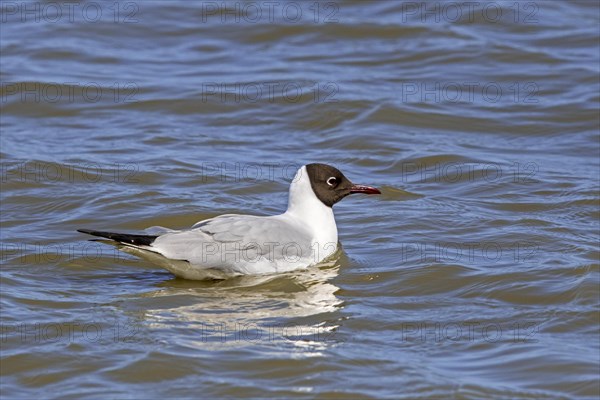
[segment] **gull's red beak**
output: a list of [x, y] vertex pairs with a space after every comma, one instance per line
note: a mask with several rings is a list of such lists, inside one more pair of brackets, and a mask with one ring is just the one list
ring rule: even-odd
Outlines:
[[374, 194], [381, 194], [380, 190], [376, 188], [364, 185], [353, 185], [350, 189], [350, 194], [355, 193]]

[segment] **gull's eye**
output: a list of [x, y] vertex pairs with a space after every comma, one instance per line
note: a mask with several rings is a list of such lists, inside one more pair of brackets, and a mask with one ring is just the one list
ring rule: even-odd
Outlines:
[[337, 182], [337, 179], [335, 177], [331, 177], [327, 179], [326, 183], [330, 186], [335, 186]]

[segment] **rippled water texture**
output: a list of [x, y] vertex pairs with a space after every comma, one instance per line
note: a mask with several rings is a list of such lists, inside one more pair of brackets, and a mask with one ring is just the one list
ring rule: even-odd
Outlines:
[[[304, 398], [596, 398], [600, 395], [599, 294], [599, 7], [597, 1], [467, 2], [197, 2], [1, 2], [1, 56], [1, 395], [5, 398], [299, 397]], [[199, 220], [224, 213], [274, 214], [285, 210], [289, 182], [297, 166], [310, 162], [327, 162], [340, 168], [350, 179], [382, 188], [381, 197], [354, 196], [335, 206], [342, 250], [330, 264], [288, 274], [203, 282], [176, 279], [166, 271], [75, 232], [77, 228], [136, 231], [155, 225], [184, 229]]]

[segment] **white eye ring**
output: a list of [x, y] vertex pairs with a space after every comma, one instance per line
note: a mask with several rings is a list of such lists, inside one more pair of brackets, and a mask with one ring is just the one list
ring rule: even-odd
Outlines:
[[335, 177], [332, 177], [328, 178], [326, 182], [329, 186], [333, 186], [335, 183], [337, 179]]

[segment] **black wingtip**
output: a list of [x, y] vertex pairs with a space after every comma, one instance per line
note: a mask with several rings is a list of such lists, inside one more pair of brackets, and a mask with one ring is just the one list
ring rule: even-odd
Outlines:
[[158, 236], [144, 235], [125, 234], [109, 232], [98, 231], [86, 229], [77, 229], [78, 232], [95, 236], [101, 237], [115, 241], [121, 243], [129, 245], [140, 246], [150, 246]]

